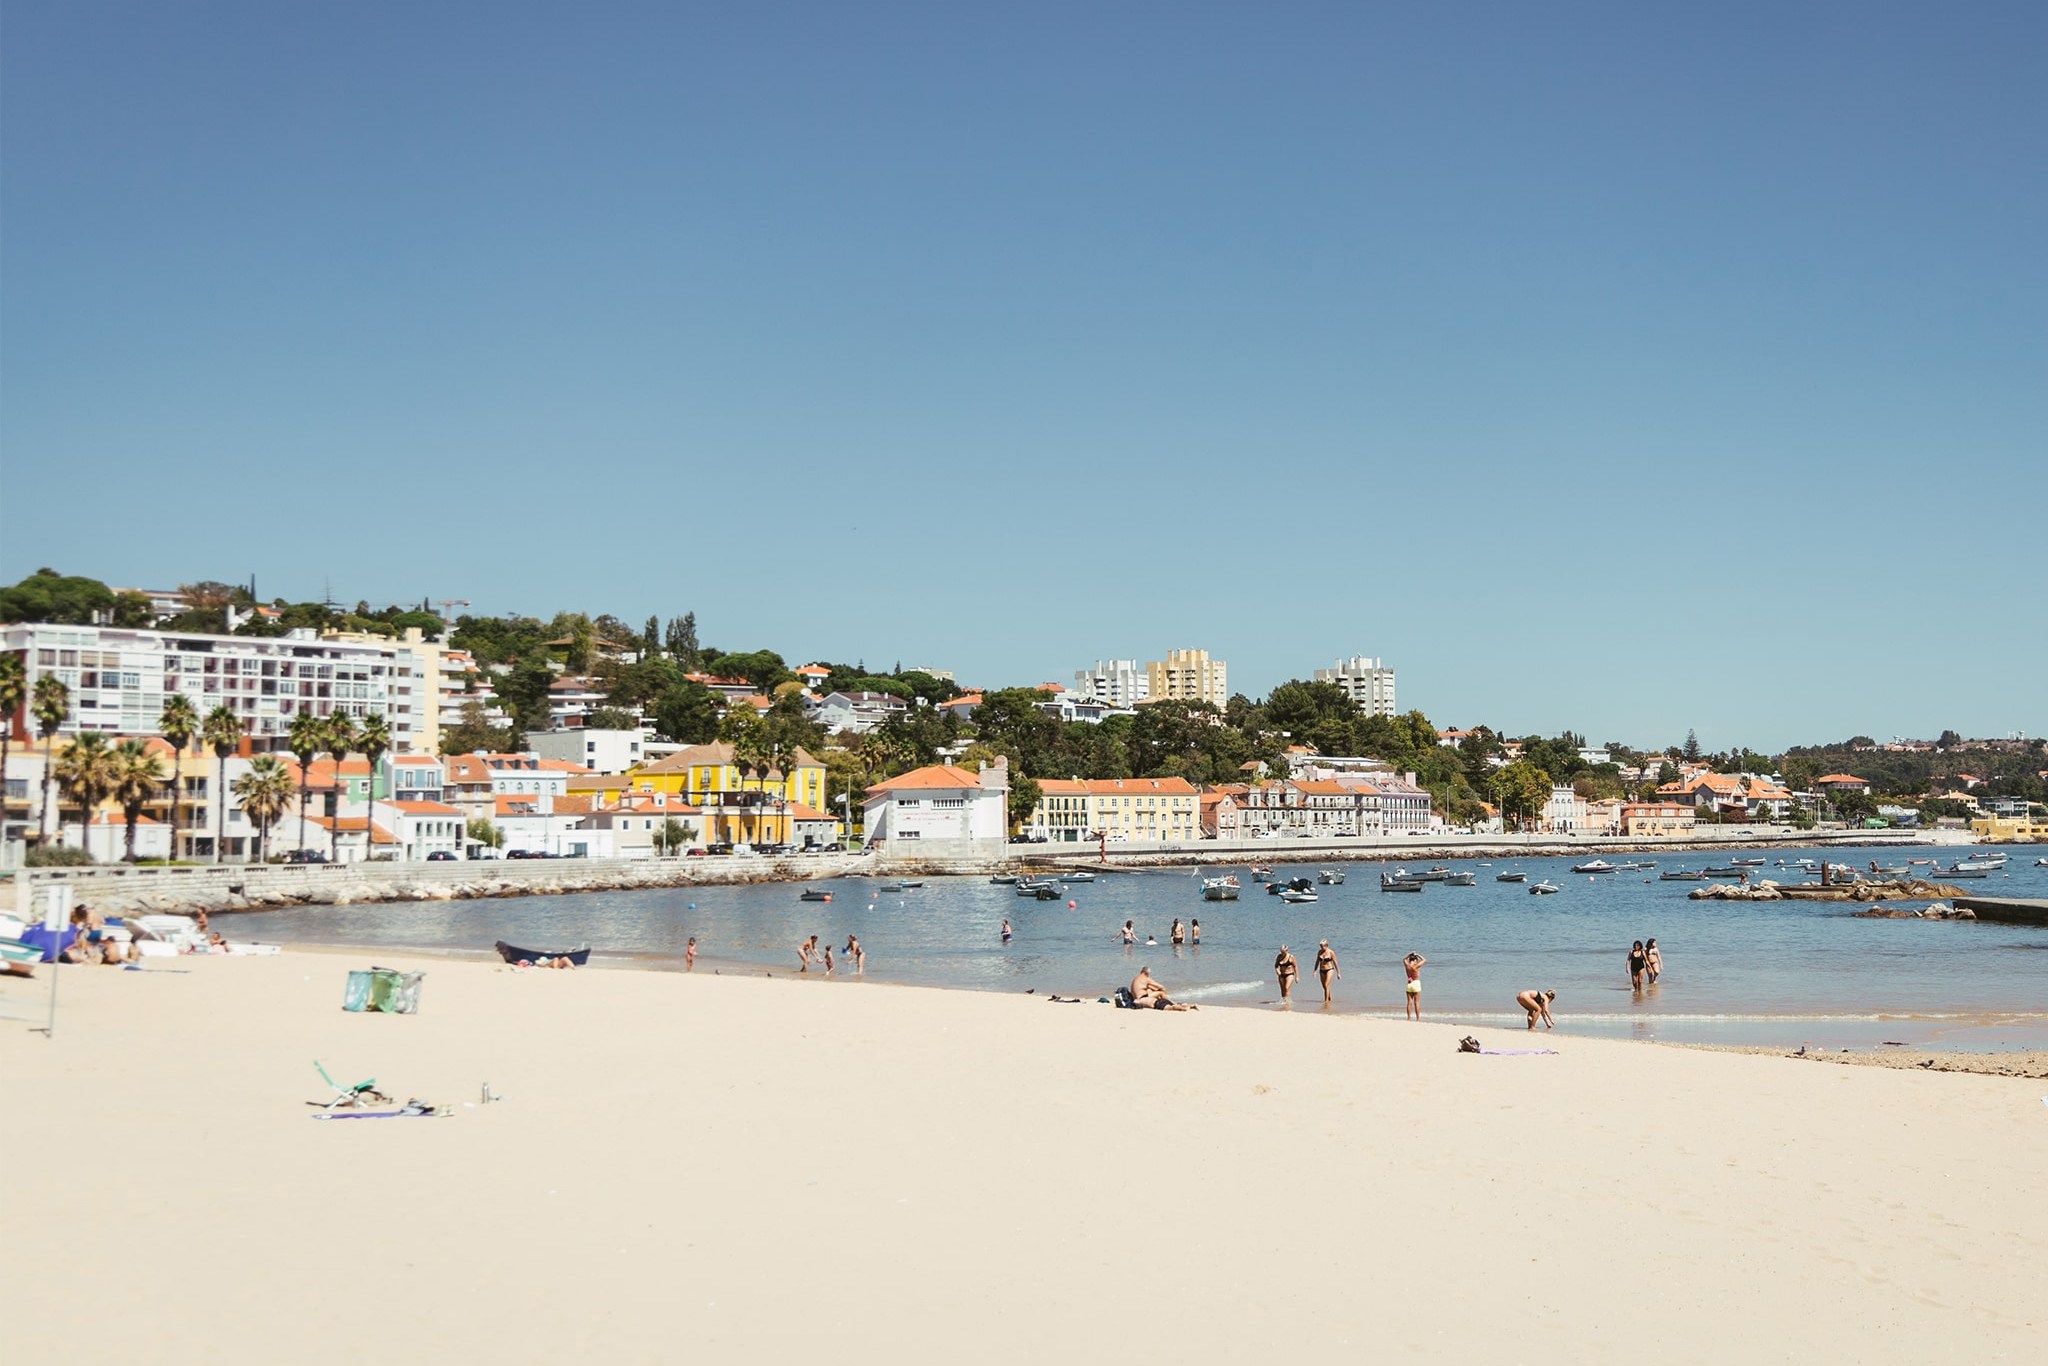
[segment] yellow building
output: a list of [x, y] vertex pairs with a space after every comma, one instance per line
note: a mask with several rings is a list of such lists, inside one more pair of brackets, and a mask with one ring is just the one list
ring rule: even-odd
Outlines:
[[1987, 841], [1997, 843], [2048, 843], [2048, 822], [2030, 817], [2001, 817], [1993, 816], [1974, 819], [1969, 822], [1970, 832]]
[[1205, 701], [1221, 708], [1228, 704], [1227, 665], [1223, 661], [1211, 659], [1207, 651], [1199, 649], [1176, 649], [1168, 651], [1165, 660], [1147, 662], [1148, 701], [1153, 703], [1168, 700]]
[[625, 776], [634, 792], [677, 794], [702, 810], [705, 842], [792, 843], [799, 825], [812, 826], [826, 818], [826, 765], [799, 747], [786, 767], [764, 772], [740, 769], [730, 743], [717, 742], [686, 748], [658, 762], [632, 769]]
[[1185, 778], [1164, 778], [1089, 780], [1039, 779], [1040, 801], [1026, 823], [1030, 833], [1055, 842], [1090, 842], [1094, 841], [1152, 843], [1191, 842], [1201, 837], [1199, 793]]

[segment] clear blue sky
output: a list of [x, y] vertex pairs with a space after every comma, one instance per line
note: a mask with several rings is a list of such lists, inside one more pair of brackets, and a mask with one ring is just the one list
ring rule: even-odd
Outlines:
[[695, 609], [710, 644], [952, 667], [976, 684], [1062, 679], [1092, 659], [1206, 645], [1249, 693], [1356, 652], [1396, 664], [1403, 700], [1447, 724], [1756, 747], [1847, 736], [2048, 729], [2048, 8], [2038, 4], [1061, 5], [204, 4], [9, 5], [4, 26], [0, 448], [6, 582], [42, 564], [133, 585], [256, 575], [264, 597], [470, 598], [480, 611], [608, 610], [631, 621]]

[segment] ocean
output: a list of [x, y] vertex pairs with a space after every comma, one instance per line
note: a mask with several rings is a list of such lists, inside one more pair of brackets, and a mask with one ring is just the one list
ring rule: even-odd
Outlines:
[[[1657, 881], [1660, 871], [1723, 864], [1728, 854], [1605, 856], [1658, 858], [1652, 871], [1573, 876], [1570, 866], [1593, 856], [1448, 861], [1479, 876], [1478, 886], [1382, 894], [1377, 863], [1276, 863], [1276, 878], [1344, 869], [1345, 884], [1319, 887], [1315, 904], [1286, 905], [1236, 867], [1244, 888], [1238, 903], [1204, 903], [1200, 880], [1225, 868], [1106, 872], [1043, 903], [981, 878], [932, 878], [918, 889], [884, 893], [882, 878], [459, 901], [301, 908], [235, 914], [229, 932], [238, 939], [488, 953], [499, 938], [536, 949], [593, 944], [593, 963], [679, 969], [686, 939], [699, 939], [698, 972], [795, 971], [797, 942], [814, 933], [837, 950], [855, 933], [867, 951], [869, 982], [1099, 998], [1147, 965], [1176, 997], [1205, 1005], [1279, 1009], [1271, 962], [1279, 945], [1289, 944], [1304, 970], [1292, 1010], [1323, 1010], [1310, 962], [1325, 937], [1341, 962], [1334, 1014], [1402, 1015], [1403, 954], [1423, 953], [1424, 1017], [1441, 1022], [1521, 1027], [1513, 996], [1523, 988], [1553, 989], [1560, 1032], [1681, 1042], [1863, 1048], [1887, 1043], [1983, 1051], [2048, 1048], [2048, 928], [1976, 922], [1856, 919], [1853, 903], [1689, 901], [1695, 883]], [[2006, 870], [1962, 885], [1973, 895], [2048, 898], [2048, 869], [2033, 866], [2048, 849], [2011, 847]], [[1958, 850], [1884, 848], [1774, 851], [1759, 875], [1790, 883], [1801, 879], [1777, 860], [1821, 856], [1856, 867], [1936, 856], [1948, 863]], [[1655, 936], [1665, 970], [1658, 986], [1633, 991], [1624, 965], [1631, 941]], [[1493, 879], [1509, 868], [1562, 886], [1546, 897]], [[1200, 948], [1168, 944], [1173, 918], [1202, 922]], [[832, 891], [829, 904], [798, 900], [805, 886]], [[1125, 919], [1135, 922], [1138, 945], [1117, 942]], [[1007, 917], [1015, 937], [1004, 944], [998, 930]]]

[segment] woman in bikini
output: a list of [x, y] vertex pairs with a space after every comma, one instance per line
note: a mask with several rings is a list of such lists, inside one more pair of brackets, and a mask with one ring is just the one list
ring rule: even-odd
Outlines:
[[1540, 1018], [1547, 1029], [1555, 1026], [1548, 1007], [1557, 994], [1552, 990], [1526, 990], [1516, 995], [1516, 1004], [1527, 1013], [1527, 1029], [1533, 1032]]
[[1336, 956], [1329, 946], [1327, 940], [1321, 940], [1314, 962], [1314, 968], [1318, 975], [1322, 987], [1324, 1004], [1332, 1004], [1332, 981], [1342, 977]]
[[1626, 960], [1627, 969], [1633, 989], [1640, 991], [1644, 984], [1644, 977], [1647, 967], [1647, 959], [1642, 941], [1638, 940], [1633, 943]]
[[1409, 952], [1402, 961], [1406, 977], [1404, 1017], [1420, 1022], [1420, 993], [1419, 970], [1427, 961], [1420, 953]]
[[1654, 986], [1660, 978], [1662, 965], [1661, 956], [1655, 938], [1651, 937], [1646, 941], [1644, 953], [1646, 972], [1648, 984]]
[[697, 953], [697, 941], [695, 937], [690, 937], [687, 942], [684, 953], [685, 972], [693, 971]]
[[1298, 976], [1298, 964], [1288, 948], [1283, 944], [1280, 948], [1274, 964], [1282, 1001], [1290, 1001], [1293, 984]]

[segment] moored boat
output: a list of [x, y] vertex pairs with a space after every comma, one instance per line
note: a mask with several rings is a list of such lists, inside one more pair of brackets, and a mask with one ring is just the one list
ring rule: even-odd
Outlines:
[[1528, 887], [1529, 894], [1536, 895], [1556, 894], [1561, 888], [1546, 881], [1542, 881]]
[[1663, 871], [1659, 875], [1659, 880], [1666, 881], [1703, 881], [1708, 879], [1710, 875], [1707, 871], [1688, 871], [1684, 869]]
[[1289, 888], [1279, 894], [1281, 900], [1290, 904], [1312, 903], [1319, 900], [1318, 894], [1311, 888]]
[[1959, 865], [1945, 869], [1935, 869], [1931, 875], [1936, 878], [1948, 880], [1961, 879], [1986, 879], [1990, 870], [1979, 867], [1968, 867]]
[[1202, 893], [1204, 901], [1218, 902], [1239, 900], [1241, 885], [1233, 875], [1228, 877], [1204, 879]]
[[804, 902], [831, 902], [833, 893], [820, 889], [809, 888], [801, 891], [799, 899]]
[[1391, 874], [1382, 873], [1380, 881], [1380, 891], [1385, 892], [1421, 892], [1425, 886], [1423, 882], [1404, 879]]
[[1476, 885], [1476, 874], [1469, 871], [1461, 871], [1447, 874], [1442, 880], [1442, 885], [1449, 887], [1470, 887]]
[[1590, 875], [1611, 874], [1619, 871], [1616, 866], [1598, 858], [1585, 863], [1573, 866], [1571, 870], [1574, 874], [1586, 874]]
[[574, 966], [580, 967], [585, 966], [592, 950], [588, 944], [572, 949], [549, 951], [538, 951], [514, 946], [504, 941], [496, 941], [495, 948], [507, 964], [529, 963], [566, 959]]
[[1093, 872], [1083, 871], [1061, 873], [1058, 877], [1057, 881], [1072, 883], [1092, 883], [1096, 880], [1096, 876]]
[[991, 885], [1014, 885], [1020, 880], [1018, 876], [1012, 875], [995, 875], [988, 880]]
[[1346, 872], [1340, 869], [1324, 869], [1318, 873], [1317, 880], [1321, 885], [1340, 885], [1345, 882]]
[[1496, 874], [1496, 881], [1500, 883], [1522, 883], [1526, 881], [1526, 874], [1522, 872], [1510, 871]]

